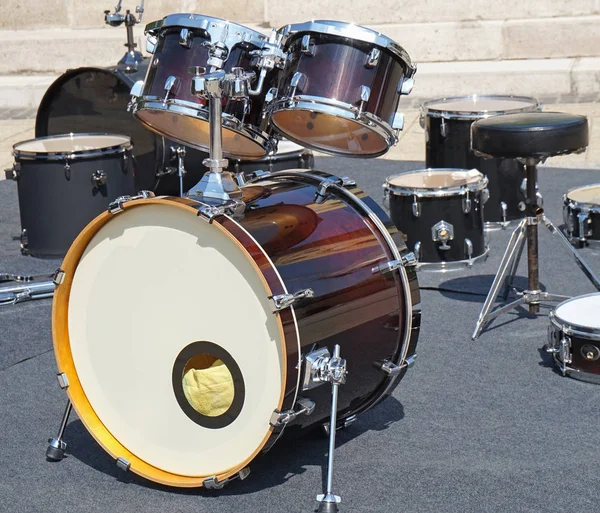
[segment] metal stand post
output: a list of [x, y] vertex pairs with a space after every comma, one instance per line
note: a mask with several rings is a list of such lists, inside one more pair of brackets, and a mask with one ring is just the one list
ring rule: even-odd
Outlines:
[[137, 71], [139, 63], [143, 60], [142, 54], [134, 49], [138, 46], [134, 41], [133, 26], [142, 21], [142, 17], [144, 10], [144, 0], [142, 0], [140, 5], [136, 7], [135, 13], [139, 15], [138, 18], [127, 9], [126, 14], [120, 14], [122, 0], [119, 0], [115, 8], [115, 12], [111, 14], [109, 10], [105, 11], [105, 23], [113, 27], [117, 27], [124, 23], [126, 27], [127, 37], [127, 41], [125, 45], [128, 50], [118, 63], [118, 67], [124, 71], [129, 72], [133, 72]]
[[329, 359], [326, 369], [326, 379], [332, 383], [332, 399], [330, 419], [328, 461], [328, 466], [326, 492], [317, 496], [317, 500], [319, 503], [318, 513], [333, 513], [338, 511], [337, 504], [341, 502], [341, 498], [333, 493], [332, 488], [334, 457], [336, 431], [338, 392], [339, 385], [345, 383], [347, 373], [345, 360], [340, 358], [340, 346], [335, 344], [333, 356]]
[[[511, 236], [498, 270], [479, 316], [472, 338], [474, 340], [478, 338], [487, 323], [499, 315], [522, 304], [528, 304], [530, 313], [538, 313], [540, 301], [557, 301], [568, 299], [568, 296], [553, 294], [539, 290], [539, 275], [538, 222], [542, 221], [549, 231], [563, 241], [574, 257], [577, 264], [595, 287], [600, 291], [600, 281], [568, 240], [544, 214], [542, 209], [538, 207], [536, 186], [537, 182], [537, 162], [533, 159], [528, 159], [526, 163], [527, 179], [527, 194], [526, 207], [527, 217], [521, 220]], [[517, 293], [518, 299], [508, 303], [492, 311], [492, 308], [503, 285], [505, 286], [504, 299], [507, 300], [510, 286], [518, 267], [525, 240], [527, 241], [528, 271], [528, 289]]]
[[48, 439], [49, 445], [46, 451], [46, 458], [50, 461], [60, 461], [64, 458], [64, 454], [67, 444], [62, 439], [72, 408], [72, 404], [70, 400], [68, 400], [57, 437]]

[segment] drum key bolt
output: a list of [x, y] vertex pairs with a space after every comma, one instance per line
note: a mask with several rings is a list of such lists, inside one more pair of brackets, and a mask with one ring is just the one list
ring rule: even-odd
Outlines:
[[215, 476], [208, 478], [203, 481], [203, 486], [207, 489], [222, 489], [226, 485], [232, 481], [236, 479], [243, 480], [249, 476], [251, 468], [247, 467], [230, 477], [221, 481]]
[[295, 96], [297, 91], [302, 92], [306, 86], [307, 80], [307, 76], [303, 73], [299, 72], [295, 72], [290, 82], [289, 91], [288, 95], [292, 98]]
[[369, 100], [371, 92], [371, 90], [368, 86], [362, 85], [360, 87], [359, 101], [359, 105], [358, 109], [355, 114], [357, 118], [361, 116], [363, 111], [366, 104]]
[[137, 195], [133, 196], [127, 195], [119, 197], [109, 204], [108, 209], [108, 213], [115, 214], [123, 211], [125, 203], [136, 200], [152, 198], [156, 195], [151, 191], [141, 190]]
[[163, 106], [165, 106], [168, 99], [170, 93], [177, 94], [181, 81], [177, 77], [173, 76], [169, 76], [165, 82], [164, 88], [165, 92], [165, 96], [163, 100]]
[[380, 57], [381, 53], [379, 49], [377, 48], [373, 48], [369, 53], [366, 58], [365, 63], [365, 67], [368, 68], [372, 68], [376, 67], [379, 62]]
[[[191, 48], [192, 44], [192, 38], [193, 34], [192, 33], [189, 29], [185, 28], [183, 28], [180, 32], [179, 40], [179, 44], [183, 47], [188, 49]], [[149, 52], [152, 53], [154, 52]]]
[[270, 425], [274, 427], [279, 427], [284, 426], [291, 422], [301, 415], [310, 415], [314, 412], [315, 406], [315, 402], [307, 398], [299, 397], [295, 403], [301, 408], [297, 410], [288, 410], [282, 411], [274, 410], [270, 420]]
[[[409, 95], [414, 87], [414, 78], [403, 78], [405, 79], [400, 79], [398, 87], [398, 92], [402, 95]], [[424, 118], [423, 114], [421, 114], [420, 121], [422, 129], [424, 128], [424, 124], [423, 120]]]
[[314, 43], [311, 39], [310, 35], [307, 34], [302, 37], [301, 44], [301, 52], [306, 55], [313, 56], [315, 55], [315, 47]]

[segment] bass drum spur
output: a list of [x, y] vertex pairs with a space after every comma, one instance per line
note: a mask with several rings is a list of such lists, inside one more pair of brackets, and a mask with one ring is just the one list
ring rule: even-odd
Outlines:
[[[286, 425], [304, 428], [328, 421], [331, 389], [315, 380], [310, 362], [339, 344], [348, 364], [348, 382], [339, 390], [338, 417], [341, 426], [389, 395], [414, 359], [420, 323], [419, 295], [415, 269], [403, 244], [397, 246], [396, 230], [376, 204], [352, 184], [330, 175], [297, 170], [272, 173], [242, 188], [247, 210], [237, 220], [191, 198], [153, 198], [124, 201], [89, 224], [74, 243], [64, 261], [61, 285], [57, 285], [53, 313], [54, 348], [59, 371], [70, 381], [66, 391], [80, 419], [103, 448], [115, 458], [123, 458], [132, 471], [156, 482], [179, 487], [194, 487], [222, 481], [245, 470], [261, 450], [272, 445]], [[206, 394], [208, 383], [219, 393]]]
[[[67, 133], [114, 132], [127, 135], [133, 143], [135, 186], [137, 190], [151, 190], [157, 194], [179, 195], [180, 189], [177, 173], [177, 154], [176, 149], [182, 145], [155, 134], [136, 121], [127, 109], [130, 99], [130, 89], [137, 80], [143, 80], [150, 61], [146, 59], [138, 65], [138, 71], [129, 73], [117, 68], [100, 68], [88, 67], [71, 70], [62, 75], [49, 87], [40, 104], [37, 114], [35, 131], [36, 137], [42, 137]], [[202, 161], [209, 155], [189, 147], [185, 147], [185, 165], [189, 170], [198, 169], [205, 170]], [[191, 172], [184, 176], [184, 191], [189, 190], [201, 179]]]

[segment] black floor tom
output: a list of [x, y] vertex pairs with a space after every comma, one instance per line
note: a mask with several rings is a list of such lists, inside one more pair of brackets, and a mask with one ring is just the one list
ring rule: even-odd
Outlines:
[[384, 185], [384, 203], [389, 206], [390, 216], [397, 228], [404, 233], [407, 247], [412, 248], [421, 268], [431, 270], [448, 270], [469, 267], [478, 261], [487, 258], [489, 250], [484, 232], [484, 205], [488, 196], [488, 179], [477, 170], [447, 169], [427, 169], [411, 171], [389, 176]]
[[39, 257], [63, 257], [76, 237], [87, 224], [99, 214], [106, 210], [110, 202], [123, 195], [133, 195], [135, 191], [132, 160], [132, 146], [129, 137], [117, 134], [69, 134], [24, 141], [13, 145], [14, 162], [13, 177], [17, 182], [21, 225], [21, 247], [23, 253]]
[[470, 138], [470, 128], [473, 121], [497, 115], [541, 110], [541, 106], [535, 98], [516, 96], [486, 95], [487, 96], [472, 95], [468, 96], [437, 99], [424, 103], [421, 107], [421, 125], [425, 130], [426, 152], [426, 167], [431, 168], [455, 168], [476, 169], [489, 178], [488, 188], [490, 197], [485, 209], [486, 229], [505, 227], [512, 221], [525, 217], [525, 178], [524, 165], [515, 159], [487, 158], [476, 156], [471, 149]]

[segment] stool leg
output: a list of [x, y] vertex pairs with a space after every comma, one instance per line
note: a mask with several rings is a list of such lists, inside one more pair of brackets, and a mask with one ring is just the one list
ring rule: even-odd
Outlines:
[[[526, 212], [527, 214], [527, 243], [528, 265], [528, 287], [529, 291], [539, 291], [539, 266], [538, 235], [537, 216], [538, 210], [536, 189], [537, 179], [537, 166], [534, 164], [526, 164], [527, 184]], [[539, 313], [539, 302], [529, 302], [529, 313]]]

